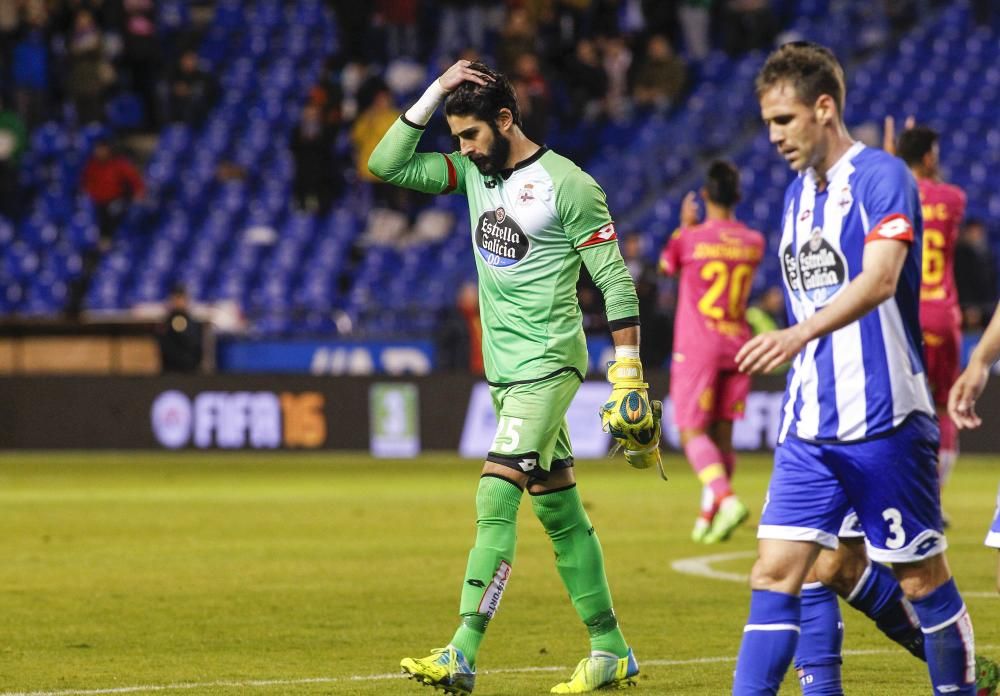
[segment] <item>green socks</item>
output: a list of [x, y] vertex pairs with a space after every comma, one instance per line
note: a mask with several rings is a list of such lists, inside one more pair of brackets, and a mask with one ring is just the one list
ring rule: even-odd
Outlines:
[[461, 623], [450, 644], [462, 651], [471, 666], [475, 666], [476, 656], [486, 628], [497, 608], [509, 578], [514, 557], [517, 514], [522, 492], [520, 488], [505, 479], [493, 476], [483, 476], [480, 480], [476, 501], [477, 517], [477, 534], [474, 547], [470, 552], [460, 602]]
[[575, 485], [569, 488], [532, 496], [533, 509], [552, 541], [556, 557], [557, 568], [577, 612], [589, 630], [592, 650], [616, 654], [619, 658], [627, 656], [628, 648], [613, 612], [610, 592], [605, 574], [602, 549], [593, 527], [584, 509]]
[[[603, 555], [600, 544], [574, 485], [570, 488], [532, 496], [532, 506], [554, 545], [557, 568], [577, 612], [587, 627], [592, 649], [625, 658], [628, 648], [615, 617], [604, 569]], [[497, 608], [510, 576], [516, 541], [516, 522], [522, 491], [510, 481], [494, 476], [483, 476], [480, 480], [476, 501], [477, 511], [477, 534], [474, 547], [470, 552], [460, 602], [461, 623], [450, 643], [463, 652], [471, 667], [475, 667], [476, 657], [487, 626]]]

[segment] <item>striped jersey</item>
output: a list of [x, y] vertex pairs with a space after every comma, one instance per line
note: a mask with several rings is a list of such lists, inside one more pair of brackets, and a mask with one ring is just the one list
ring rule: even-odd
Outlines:
[[802, 174], [786, 189], [779, 249], [789, 321], [802, 322], [832, 301], [862, 270], [862, 257], [866, 243], [879, 239], [896, 239], [910, 243], [895, 295], [861, 318], [829, 334], [810, 341], [795, 358], [787, 380], [779, 442], [789, 435], [811, 441], [858, 441], [891, 431], [913, 412], [934, 413], [926, 377], [919, 317], [921, 270], [922, 217], [918, 189], [913, 177], [901, 159], [856, 142], [827, 173], [827, 186], [820, 191], [814, 170]]

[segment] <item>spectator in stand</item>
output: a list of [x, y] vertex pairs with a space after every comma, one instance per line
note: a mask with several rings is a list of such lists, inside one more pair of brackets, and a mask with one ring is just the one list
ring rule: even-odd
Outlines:
[[376, 10], [375, 22], [384, 26], [386, 34], [386, 57], [390, 60], [403, 56], [418, 58], [421, 52], [419, 47], [417, 25], [417, 0], [375, 0]]
[[687, 67], [683, 60], [676, 55], [666, 37], [662, 35], [653, 35], [647, 43], [646, 54], [635, 73], [633, 96], [636, 105], [651, 107], [658, 110], [664, 110], [675, 104], [683, 92], [687, 77]]
[[370, 104], [358, 114], [351, 131], [351, 140], [353, 144], [357, 175], [363, 181], [370, 182], [375, 188], [377, 201], [381, 204], [386, 204], [393, 200], [398, 204], [389, 206], [398, 208], [400, 199], [393, 190], [405, 192], [405, 189], [395, 187], [380, 180], [368, 171], [367, 162], [376, 146], [393, 123], [401, 114], [394, 104], [391, 93], [384, 82], [377, 78], [364, 85], [359, 92], [359, 104], [367, 101], [367, 95], [371, 95]]
[[644, 248], [644, 239], [640, 233], [634, 232], [622, 236], [620, 243], [622, 256], [635, 286], [639, 303], [640, 318], [644, 318], [652, 313], [657, 301], [658, 276], [656, 267], [645, 257]]
[[105, 57], [102, 37], [93, 15], [89, 11], [81, 10], [75, 15], [72, 32], [68, 40], [69, 68], [66, 78], [66, 89], [74, 105], [78, 123], [83, 124], [102, 121], [104, 117], [104, 96], [106, 86], [113, 81], [113, 69]]
[[482, 343], [482, 327], [479, 308], [479, 297], [477, 284], [472, 281], [466, 281], [460, 288], [457, 305], [460, 313], [465, 323], [467, 336], [468, 366], [470, 373], [477, 375], [484, 375], [484, 369]]
[[438, 43], [437, 48], [440, 53], [454, 55], [469, 47], [479, 50], [483, 49], [485, 42], [485, 30], [487, 22], [486, 9], [492, 3], [488, 0], [439, 0], [441, 15], [439, 25]]
[[596, 46], [591, 39], [582, 39], [577, 43], [573, 57], [569, 59], [564, 77], [569, 95], [570, 105], [570, 118], [591, 121], [603, 115], [603, 99], [607, 91], [608, 77], [603, 67]]
[[310, 102], [303, 107], [299, 124], [292, 133], [290, 146], [295, 165], [293, 188], [294, 198], [299, 209], [311, 212], [318, 211], [322, 213], [328, 212], [334, 200], [341, 193], [342, 181], [339, 177], [340, 168], [337, 164], [334, 151], [337, 132], [323, 121], [321, 109]]
[[197, 52], [189, 48], [181, 54], [176, 67], [169, 79], [167, 109], [168, 120], [197, 126], [204, 120], [215, 101], [219, 92], [217, 80], [211, 73], [201, 69]]
[[639, 232], [634, 231], [620, 237], [621, 253], [634, 284], [638, 300], [639, 314], [642, 324], [643, 340], [640, 346], [640, 357], [644, 365], [652, 367], [662, 367], [670, 353], [672, 332], [673, 328], [671, 318], [659, 310], [659, 275], [655, 265], [645, 255], [645, 240]]
[[682, 0], [678, 9], [678, 18], [680, 22], [685, 48], [688, 54], [693, 60], [702, 61], [707, 57], [710, 51], [710, 25], [713, 0]]
[[545, 142], [548, 131], [549, 117], [551, 109], [551, 101], [548, 83], [542, 74], [538, 56], [533, 53], [526, 53], [518, 57], [515, 70], [511, 77], [516, 90], [522, 118], [522, 129], [529, 138], [537, 142]]
[[536, 28], [527, 9], [520, 6], [511, 6], [508, 11], [508, 15], [496, 47], [497, 60], [500, 71], [506, 74], [512, 74], [516, 68], [517, 58], [526, 53], [534, 53], [537, 39]]
[[343, 57], [339, 54], [332, 54], [326, 59], [316, 83], [308, 92], [308, 102], [318, 107], [323, 115], [323, 122], [332, 127], [339, 129], [343, 120], [343, 106], [344, 92], [340, 82], [340, 73], [344, 66]]
[[27, 130], [23, 122], [15, 112], [6, 110], [0, 102], [0, 216], [9, 219], [18, 219], [20, 212], [18, 166], [20, 156], [24, 149], [27, 137]]
[[164, 321], [158, 329], [158, 334], [161, 359], [161, 368], [164, 373], [196, 373], [200, 371], [203, 358], [203, 331], [201, 323], [192, 317], [189, 310], [189, 299], [186, 289], [180, 284], [172, 289], [168, 302], [168, 313]]
[[130, 89], [140, 96], [143, 105], [144, 115], [141, 130], [154, 130], [159, 122], [157, 88], [160, 77], [161, 57], [156, 22], [156, 10], [153, 0], [122, 0], [125, 13], [123, 28], [123, 62], [128, 74]]
[[100, 232], [99, 250], [103, 252], [110, 248], [114, 233], [131, 203], [142, 199], [144, 192], [144, 182], [135, 166], [125, 157], [113, 151], [110, 144], [102, 139], [95, 144], [92, 154], [83, 171], [83, 187], [93, 203]]
[[442, 312], [439, 327], [436, 332], [439, 367], [449, 370], [462, 370], [479, 376], [484, 373], [482, 350], [482, 330], [479, 309], [478, 287], [474, 281], [465, 281], [458, 289], [454, 306], [445, 308]]
[[965, 328], [972, 329], [980, 329], [988, 323], [997, 299], [997, 277], [995, 260], [990, 246], [988, 233], [984, 222], [976, 218], [969, 218], [962, 230], [955, 250], [954, 271]]
[[605, 97], [605, 112], [613, 119], [619, 121], [624, 119], [628, 114], [629, 109], [628, 94], [628, 76], [633, 60], [633, 55], [623, 37], [619, 36], [604, 38], [603, 55], [603, 66], [607, 76], [608, 87]]
[[49, 78], [49, 52], [44, 26], [37, 16], [27, 22], [13, 49], [12, 64], [12, 77], [16, 110], [30, 129], [36, 126], [48, 118], [48, 105], [50, 85]]
[[751, 51], [769, 48], [772, 44], [777, 33], [776, 21], [769, 0], [728, 0], [723, 12], [724, 42], [726, 51], [732, 56]]

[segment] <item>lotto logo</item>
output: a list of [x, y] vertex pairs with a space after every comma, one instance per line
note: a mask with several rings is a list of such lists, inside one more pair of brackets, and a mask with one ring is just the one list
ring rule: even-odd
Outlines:
[[596, 231], [595, 231], [587, 241], [580, 245], [580, 248], [603, 243], [617, 239], [614, 223], [609, 223]]
[[880, 228], [880, 234], [885, 237], [895, 237], [907, 233], [910, 229], [910, 225], [904, 220], [900, 219], [896, 219], [888, 222]]
[[531, 458], [523, 458], [518, 462], [518, 466], [525, 472], [528, 472], [536, 468], [537, 468], [537, 459]]
[[600, 229], [595, 235], [605, 240], [609, 240], [615, 237], [616, 232], [613, 223], [611, 223]]
[[886, 218], [873, 228], [866, 238], [866, 241], [879, 238], [886, 239], [897, 239], [901, 241], [911, 241], [913, 238], [913, 229], [909, 219], [904, 215], [900, 214], [896, 214]]

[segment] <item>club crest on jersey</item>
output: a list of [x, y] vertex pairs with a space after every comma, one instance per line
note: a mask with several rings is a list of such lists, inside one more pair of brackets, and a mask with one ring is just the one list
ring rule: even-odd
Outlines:
[[849, 184], [845, 184], [839, 193], [839, 197], [837, 201], [837, 204], [840, 209], [842, 215], [846, 215], [852, 206], [853, 204], [853, 198], [851, 188]]
[[530, 248], [530, 241], [513, 217], [512, 218], [502, 206], [485, 212], [480, 217], [474, 233], [476, 246], [480, 254], [488, 265], [496, 267], [506, 267], [514, 265], [526, 256]]
[[520, 190], [517, 195], [517, 200], [518, 204], [524, 206], [535, 200], [534, 184], [530, 183], [526, 183]]
[[795, 255], [791, 243], [782, 250], [782, 267], [788, 287], [794, 292], [818, 307], [827, 303], [846, 284], [847, 270], [846, 262], [841, 253], [822, 237], [822, 230], [817, 226], [808, 240]]

